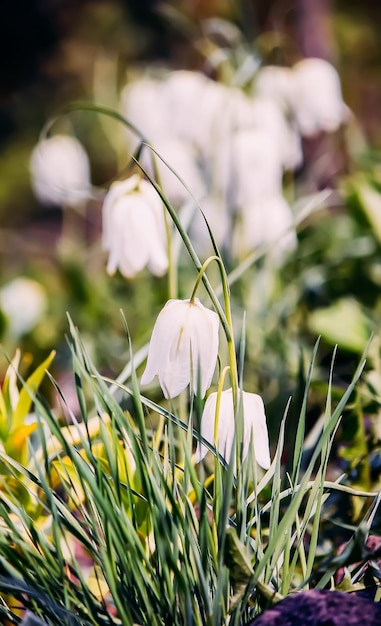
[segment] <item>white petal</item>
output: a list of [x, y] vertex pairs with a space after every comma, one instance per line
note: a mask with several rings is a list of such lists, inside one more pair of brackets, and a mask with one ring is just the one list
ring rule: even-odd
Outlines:
[[200, 107], [201, 102], [206, 90], [209, 81], [202, 73], [182, 70], [171, 72], [163, 86], [164, 98], [165, 104], [171, 119], [171, 129], [174, 136], [185, 139], [198, 144], [203, 117], [204, 110]]
[[[121, 105], [123, 113], [128, 120], [135, 125], [140, 132], [154, 145], [158, 139], [169, 132], [170, 128], [170, 121], [167, 109], [163, 100], [163, 83], [158, 79], [146, 76], [144, 76], [128, 83], [121, 93]], [[133, 151], [138, 145], [140, 140], [135, 133], [128, 131], [130, 150]]]
[[151, 253], [150, 258], [148, 262], [148, 268], [153, 275], [159, 277], [164, 275], [168, 268], [168, 259], [166, 251], [163, 246], [158, 244], [153, 248], [151, 248]]
[[111, 241], [114, 233], [113, 224], [113, 209], [116, 203], [121, 197], [126, 196], [139, 186], [140, 177], [136, 174], [123, 181], [115, 181], [110, 187], [105, 197], [102, 210], [102, 241], [103, 249], [109, 251], [111, 247]]
[[322, 131], [329, 132], [335, 131], [346, 118], [345, 106], [343, 102], [339, 76], [335, 68], [325, 60], [316, 58], [308, 58], [299, 62], [292, 68], [293, 80], [293, 108], [300, 131], [304, 136], [312, 136]]
[[146, 239], [147, 220], [149, 223], [150, 209], [137, 193], [131, 195], [121, 197], [115, 204], [113, 208], [112, 226], [113, 232], [113, 244], [110, 254], [110, 259], [109, 266], [113, 259], [123, 275], [129, 278], [133, 276], [145, 267], [149, 258], [149, 248]]
[[211, 383], [217, 359], [218, 351], [218, 342], [219, 320], [218, 315], [213, 311], [203, 306], [197, 297], [190, 311], [190, 316], [189, 323], [191, 328], [190, 335], [190, 343], [193, 373], [193, 390], [197, 392], [200, 377], [200, 387], [201, 397], [204, 397], [207, 390]]
[[155, 214], [159, 213], [164, 214], [163, 204], [160, 197], [158, 193], [152, 184], [148, 181], [141, 178], [139, 186], [139, 192], [144, 199], [151, 207]]
[[268, 435], [265, 411], [263, 401], [259, 395], [247, 392], [243, 392], [244, 435], [243, 459], [247, 456], [249, 449], [249, 444], [252, 437], [254, 443], [255, 457], [257, 463], [266, 470], [270, 465], [270, 456]]
[[[230, 247], [231, 239], [231, 213], [227, 205], [226, 198], [215, 195], [209, 195], [202, 200], [201, 206], [215, 240], [219, 248]], [[208, 256], [214, 254], [210, 236], [202, 213], [196, 208], [190, 226], [190, 235], [201, 256]]]
[[106, 197], [103, 208], [103, 247], [110, 252], [107, 268], [108, 273], [113, 274], [118, 267], [122, 274], [128, 278], [133, 277], [147, 265], [157, 275], [161, 275], [166, 271], [168, 264], [166, 248], [163, 208], [159, 196], [150, 184], [135, 175], [120, 183], [114, 183]]
[[[232, 390], [229, 389], [221, 393], [221, 401], [218, 422], [218, 449], [220, 453], [228, 463], [230, 460], [233, 446], [235, 442], [235, 437], [236, 431], [235, 427], [233, 399]], [[232, 457], [235, 458], [235, 452]]]
[[282, 165], [280, 149], [276, 139], [266, 130], [253, 129], [234, 133], [233, 142], [234, 166], [234, 184], [233, 191], [235, 204], [238, 209], [245, 205], [253, 202], [264, 196], [273, 195], [282, 191]]
[[[179, 206], [191, 197], [189, 192], [176, 175], [178, 174], [196, 198], [201, 198], [205, 193], [205, 184], [203, 178], [201, 169], [198, 163], [198, 152], [195, 147], [188, 141], [169, 136], [166, 136], [155, 143], [154, 147], [158, 153], [168, 164], [174, 171], [174, 172], [159, 158], [156, 159], [160, 177], [160, 184], [165, 194], [173, 205]], [[144, 167], [149, 173], [154, 174], [151, 155], [147, 151], [142, 156], [142, 163]]]
[[[243, 423], [243, 460], [248, 455], [250, 441], [252, 437], [254, 444], [256, 462], [266, 470], [270, 465], [269, 445], [265, 412], [262, 398], [256, 394], [244, 392], [242, 399]], [[218, 450], [225, 460], [229, 462], [235, 435], [235, 427], [232, 389], [222, 391], [218, 420]], [[214, 446], [215, 415], [217, 398], [216, 392], [210, 394], [206, 401], [201, 422], [201, 435]], [[195, 459], [198, 463], [205, 455], [208, 449], [199, 442], [196, 449]]]
[[[166, 398], [178, 396], [191, 382], [197, 391], [197, 367], [200, 366], [201, 384], [201, 390], [204, 395], [209, 386], [212, 378], [217, 358], [218, 344], [218, 331], [219, 323], [217, 315], [202, 305], [196, 298], [192, 304], [189, 300], [170, 300], [160, 313], [155, 323], [151, 338], [146, 368], [141, 379], [142, 384], [148, 384], [156, 375]], [[193, 376], [191, 381], [191, 371], [193, 367]]]
[[31, 279], [24, 277], [18, 277], [7, 283], [0, 290], [0, 308], [6, 317], [9, 331], [15, 336], [20, 336], [27, 333], [34, 328], [43, 315], [47, 307], [47, 298], [46, 293], [41, 284]]
[[159, 314], [154, 326], [150, 342], [147, 362], [146, 367], [141, 379], [142, 384], [148, 384], [157, 374], [165, 397], [174, 397], [172, 394], [178, 395], [189, 383], [190, 360], [188, 346], [188, 359], [183, 363], [180, 362], [180, 370], [175, 362], [176, 372], [170, 371], [170, 365], [172, 366], [176, 358], [176, 350], [183, 349], [184, 342], [179, 342], [181, 330], [184, 324], [184, 318], [189, 308], [189, 301], [175, 300], [169, 300]]
[[255, 78], [253, 93], [279, 102], [286, 107], [288, 107], [290, 102], [292, 89], [292, 71], [289, 67], [273, 66], [265, 66], [260, 68]]
[[[229, 463], [234, 439], [235, 431], [233, 402], [231, 389], [222, 392], [220, 402], [218, 421], [217, 444], [218, 450], [222, 457]], [[216, 444], [214, 438], [217, 396], [217, 392], [212, 392], [208, 397], [205, 404], [201, 422], [201, 435], [212, 445]], [[198, 462], [207, 454], [207, 448], [199, 442], [196, 449], [195, 461]]]
[[147, 218], [146, 223], [142, 225], [145, 235], [145, 243], [148, 249], [148, 268], [155, 276], [162, 276], [166, 271], [168, 267], [167, 240], [164, 217], [164, 207], [160, 197], [152, 185], [148, 181], [142, 180], [139, 187], [139, 191], [150, 210], [150, 214]]
[[163, 365], [159, 377], [160, 384], [166, 397], [175, 397], [181, 393], [190, 383], [191, 371], [191, 358], [190, 339], [189, 316], [189, 310], [181, 313], [181, 321], [180, 325], [176, 326], [176, 333], [172, 335], [170, 342], [168, 342], [166, 358], [163, 359]]
[[259, 96], [252, 99], [252, 104], [256, 119], [255, 128], [271, 136], [277, 147], [277, 157], [280, 161], [283, 167], [290, 168], [294, 168], [300, 165], [303, 157], [300, 137], [293, 125], [288, 119], [279, 102], [273, 98]]
[[240, 258], [246, 254], [252, 252], [256, 247], [276, 242], [276, 246], [267, 248], [275, 261], [281, 260], [285, 252], [295, 249], [297, 242], [292, 211], [285, 198], [279, 194], [265, 196], [243, 206], [236, 224], [233, 236], [233, 254], [236, 258]]
[[[208, 397], [205, 403], [201, 421], [200, 433], [208, 442], [214, 445], [214, 432], [215, 416], [217, 393], [213, 392]], [[198, 442], [195, 455], [195, 459], [196, 463], [200, 462], [205, 456], [208, 450], [204, 445]]]

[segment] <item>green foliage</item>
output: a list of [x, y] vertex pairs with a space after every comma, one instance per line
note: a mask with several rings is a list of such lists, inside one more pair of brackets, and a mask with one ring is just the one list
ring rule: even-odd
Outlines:
[[[16, 490], [2, 491], [0, 498], [1, 525], [0, 530], [0, 591], [11, 596], [0, 613], [17, 624], [11, 610], [16, 600], [52, 624], [98, 625], [103, 624], [199, 624], [206, 625], [244, 624], [267, 605], [298, 587], [324, 586], [347, 558], [347, 552], [340, 561], [329, 560], [327, 568], [320, 569], [317, 561], [325, 509], [331, 493], [346, 493], [356, 499], [375, 499], [376, 495], [349, 487], [341, 477], [335, 482], [326, 477], [332, 447], [340, 420], [364, 369], [363, 358], [352, 380], [337, 403], [331, 404], [332, 365], [324, 418], [307, 465], [304, 460], [305, 409], [301, 413], [292, 474], [285, 477], [281, 461], [287, 417], [282, 422], [278, 445], [271, 468], [260, 476], [251, 453], [243, 465], [239, 476], [234, 476], [233, 468], [216, 459], [214, 474], [207, 478], [202, 467], [195, 467], [193, 460], [192, 412], [189, 425], [141, 395], [132, 374], [132, 388], [117, 385], [122, 397], [117, 401], [113, 381], [103, 379], [85, 351], [77, 330], [71, 325], [71, 347], [76, 386], [82, 414], [80, 423], [66, 406], [70, 421], [62, 423], [38, 393], [30, 381], [23, 386], [37, 413], [40, 445], [32, 451], [28, 467], [3, 449], [0, 459], [15, 482], [28, 487], [31, 500], [27, 508]], [[305, 392], [307, 401], [314, 365], [311, 361]], [[152, 431], [149, 426], [159, 411], [161, 426]], [[364, 527], [363, 544], [370, 529], [369, 514]]]
[[[30, 453], [31, 439], [38, 427], [38, 421], [36, 416], [31, 415], [31, 410], [33, 403], [33, 396], [39, 388], [46, 373], [46, 368], [50, 366], [55, 356], [54, 352], [42, 363], [35, 370], [21, 385], [18, 380], [19, 376], [20, 353], [18, 350], [14, 358], [8, 367], [0, 394], [0, 439], [2, 452], [14, 461], [28, 468], [30, 461]], [[0, 489], [6, 494], [15, 492], [22, 502], [24, 506], [28, 507], [30, 503], [29, 491], [28, 486], [31, 482], [20, 480], [13, 476], [6, 464], [0, 463]]]

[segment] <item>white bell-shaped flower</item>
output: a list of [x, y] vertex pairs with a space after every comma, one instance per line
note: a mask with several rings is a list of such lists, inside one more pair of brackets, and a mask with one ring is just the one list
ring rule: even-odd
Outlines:
[[170, 113], [170, 130], [173, 135], [189, 142], [197, 148], [205, 158], [209, 158], [216, 148], [216, 136], [219, 132], [219, 128], [224, 122], [224, 114], [230, 98], [230, 91], [227, 87], [208, 78], [199, 72], [179, 70], [171, 72], [163, 87], [165, 107]]
[[[236, 428], [232, 389], [228, 389], [221, 394], [218, 418], [217, 439], [215, 443], [215, 429], [217, 396], [216, 392], [211, 393], [207, 398], [201, 420], [201, 436], [212, 445], [217, 444], [218, 451], [225, 460], [229, 462], [235, 440]], [[242, 458], [247, 458], [251, 441], [254, 443], [254, 450], [256, 462], [264, 469], [268, 469], [270, 465], [269, 443], [264, 405], [261, 397], [256, 394], [242, 391], [241, 397], [243, 421], [243, 434], [242, 441], [243, 445]], [[202, 461], [207, 452], [207, 447], [198, 442], [196, 453], [196, 462]]]
[[161, 276], [166, 272], [168, 264], [163, 206], [159, 196], [151, 184], [137, 174], [125, 180], [113, 183], [105, 198], [103, 209], [103, 248], [110, 253], [106, 270], [111, 275], [115, 273], [118, 268], [125, 277], [132, 278], [146, 266], [155, 276]]
[[178, 70], [170, 73], [163, 86], [163, 97], [166, 109], [169, 111], [171, 120], [171, 131], [174, 136], [186, 140], [199, 146], [203, 134], [205, 130], [204, 125], [205, 119], [209, 119], [208, 110], [206, 107], [205, 95], [210, 81], [201, 73], [192, 71]]
[[211, 383], [217, 360], [218, 346], [219, 319], [216, 313], [202, 305], [197, 297], [194, 301], [173, 299], [168, 301], [156, 320], [151, 337], [146, 368], [141, 379], [142, 385], [149, 384], [157, 375], [165, 397], [170, 398], [176, 397], [190, 384], [194, 393], [200, 392], [203, 398]]
[[270, 99], [279, 103], [283, 108], [287, 110], [290, 104], [292, 89], [292, 70], [287, 67], [269, 65], [260, 68], [255, 77], [253, 87], [253, 95]]
[[240, 89], [231, 87], [229, 90], [229, 98], [223, 118], [221, 121], [222, 124], [225, 120], [228, 122], [230, 132], [234, 132], [238, 130], [251, 128], [257, 125], [258, 120], [255, 112], [253, 108], [253, 100]]
[[262, 197], [282, 192], [282, 179], [283, 169], [278, 145], [276, 139], [266, 131], [255, 129], [248, 130], [236, 132], [232, 139], [232, 151], [233, 157], [232, 169], [233, 175], [232, 196], [237, 207], [247, 204]]
[[[168, 109], [164, 106], [163, 95], [163, 81], [158, 78], [143, 76], [128, 83], [123, 89], [121, 95], [121, 108], [124, 116], [130, 122], [142, 133], [149, 142], [153, 145], [162, 137], [167, 135], [170, 130], [170, 119]], [[130, 146], [130, 150], [134, 151], [140, 141], [136, 134], [129, 130], [128, 133]]]
[[30, 162], [31, 183], [35, 195], [42, 204], [62, 206], [75, 206], [90, 197], [90, 168], [87, 154], [81, 143], [74, 137], [62, 135], [55, 135], [49, 138], [41, 140], [32, 151]]
[[294, 65], [292, 69], [293, 78], [292, 101], [292, 108], [301, 134], [306, 137], [315, 135], [320, 132], [334, 132], [348, 116], [348, 110], [343, 101], [339, 76], [335, 68], [327, 61], [317, 58], [307, 58]]
[[[159, 156], [153, 154], [160, 177], [160, 184], [163, 191], [173, 205], [179, 206], [185, 201], [191, 198], [190, 191], [196, 199], [200, 199], [205, 193], [205, 185], [201, 169], [198, 160], [198, 154], [196, 148], [187, 141], [168, 136], [157, 140], [153, 147]], [[155, 177], [155, 169], [153, 165], [152, 152], [148, 149], [144, 150], [140, 161], [143, 167], [151, 176]], [[180, 177], [184, 183], [180, 182]]]
[[297, 244], [297, 239], [294, 224], [293, 213], [286, 199], [279, 192], [271, 195], [262, 197], [242, 206], [237, 219], [233, 236], [233, 258], [241, 258], [262, 245], [268, 245], [268, 251], [274, 260], [282, 260], [285, 253], [294, 250]]
[[207, 257], [215, 253], [210, 235], [204, 216], [213, 235], [214, 240], [219, 248], [225, 250], [229, 250], [231, 245], [232, 223], [232, 216], [228, 206], [226, 197], [222, 194], [215, 194], [204, 197], [201, 203], [202, 213], [196, 206], [190, 225], [189, 232], [190, 236], [199, 255]]
[[209, 184], [209, 192], [211, 196], [217, 197], [219, 204], [222, 198], [226, 207], [230, 204], [230, 193], [235, 184], [233, 171], [235, 155], [234, 150], [234, 136], [239, 132], [249, 132], [254, 126], [256, 121], [251, 99], [237, 88], [227, 87], [210, 81], [209, 90], [220, 94], [220, 102], [216, 102], [216, 110], [212, 112], [204, 131], [204, 146], [202, 150], [206, 174]]
[[277, 146], [279, 158], [282, 164], [285, 169], [293, 169], [300, 166], [303, 159], [301, 141], [300, 136], [292, 122], [288, 120], [284, 110], [278, 100], [268, 97], [258, 96], [253, 98], [252, 105], [256, 121], [256, 128], [270, 135], [275, 142]]

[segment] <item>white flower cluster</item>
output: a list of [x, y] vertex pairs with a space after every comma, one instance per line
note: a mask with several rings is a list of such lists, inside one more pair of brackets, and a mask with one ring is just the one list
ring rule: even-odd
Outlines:
[[[259, 245], [266, 244], [276, 260], [283, 258], [283, 253], [294, 248], [297, 242], [291, 209], [283, 194], [283, 171], [298, 168], [302, 162], [301, 137], [335, 131], [348, 116], [348, 109], [343, 103], [339, 77], [332, 65], [322, 59], [304, 59], [291, 68], [267, 66], [257, 71], [250, 93], [215, 82], [197, 71], [170, 71], [162, 78], [142, 77], [126, 85], [121, 96], [121, 109], [126, 118], [138, 128], [164, 160], [156, 158], [162, 189], [173, 205], [178, 208], [190, 199], [190, 191], [200, 203], [218, 245], [236, 259], [244, 257]], [[109, 253], [108, 271], [113, 274], [117, 268], [129, 279], [146, 266], [156, 275], [162, 275], [167, 269], [164, 217], [160, 215], [158, 198], [148, 184], [135, 179], [114, 183], [106, 197], [103, 220], [104, 227], [103, 246]], [[74, 206], [90, 197], [90, 169], [87, 155], [81, 144], [73, 137], [57, 135], [39, 142], [33, 151], [30, 163], [32, 185], [37, 198], [45, 204]], [[199, 254], [211, 254], [211, 242], [202, 214], [195, 208], [190, 227], [190, 235]], [[141, 164], [152, 176], [156, 175], [151, 152], [148, 148], [142, 151]], [[137, 147], [139, 140], [135, 135], [130, 137], [130, 151]]]
[[[259, 245], [276, 243], [273, 249], [276, 254], [292, 249], [296, 243], [292, 212], [282, 192], [282, 179], [284, 170], [293, 170], [302, 164], [301, 137], [337, 130], [348, 114], [342, 98], [339, 76], [331, 64], [321, 59], [304, 59], [292, 68], [264, 67], [257, 72], [250, 93], [218, 83], [197, 72], [189, 71], [170, 71], [162, 78], [144, 76], [127, 84], [122, 93], [121, 104], [122, 112], [144, 135], [159, 154], [184, 181], [201, 205], [218, 244], [236, 258], [242, 257]], [[169, 200], [177, 207], [190, 198], [188, 191], [163, 161], [157, 159], [162, 187]], [[196, 212], [191, 227], [191, 234], [200, 252], [207, 254], [211, 248], [206, 227], [200, 212]], [[152, 156], [148, 150], [144, 150], [141, 163], [153, 176]], [[134, 136], [131, 140], [131, 150], [135, 149], [139, 140]]]

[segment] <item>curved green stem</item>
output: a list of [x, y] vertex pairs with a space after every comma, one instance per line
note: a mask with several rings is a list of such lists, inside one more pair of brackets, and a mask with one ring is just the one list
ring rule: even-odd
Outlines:
[[[219, 378], [217, 390], [217, 395], [215, 412], [214, 433], [214, 445], [218, 450], [218, 430], [219, 416], [221, 400], [221, 395], [222, 395], [225, 378], [227, 372], [230, 368], [229, 366], [225, 366], [222, 371]], [[216, 460], [218, 460], [217, 458], [216, 456]]]
[[229, 329], [229, 333], [225, 333], [228, 345], [229, 354], [230, 374], [232, 386], [234, 411], [236, 411], [238, 405], [237, 401], [238, 397], [238, 373], [234, 335], [231, 311], [230, 293], [227, 275], [222, 259], [218, 255], [214, 255], [207, 258], [200, 269], [190, 300], [190, 302], [193, 302], [198, 288], [205, 275], [206, 270], [211, 262], [217, 262], [220, 272], [223, 292], [224, 304], [227, 325]]
[[[219, 453], [218, 442], [218, 431], [220, 412], [221, 398], [226, 374], [230, 366], [226, 366], [221, 372], [219, 378], [217, 390], [214, 423], [213, 444]], [[213, 503], [212, 532], [216, 550], [217, 553], [219, 544], [218, 539], [217, 523], [219, 512], [221, 509], [220, 494], [215, 484], [213, 499]], [[214, 480], [217, 481], [217, 477], [219, 474], [219, 470], [218, 466], [219, 462], [219, 455], [216, 453], [214, 460]]]
[[133, 124], [122, 115], [116, 111], [109, 107], [85, 101], [79, 101], [67, 105], [61, 109], [44, 124], [40, 134], [40, 138], [45, 138], [52, 127], [61, 116], [70, 114], [71, 113], [77, 111], [85, 110], [106, 115], [120, 122], [129, 128], [134, 133], [138, 136], [143, 143], [149, 143], [143, 133]]
[[[194, 248], [188, 235], [185, 231], [178, 217], [176, 212], [163, 192], [156, 182], [143, 167], [135, 157], [132, 157], [133, 161], [135, 162], [158, 193], [179, 233], [190, 256], [192, 261], [199, 273], [202, 268], [202, 264]], [[205, 274], [203, 274], [202, 281], [208, 294], [219, 317], [225, 333], [227, 337], [230, 336], [230, 328], [224, 311], [208, 279]]]
[[[171, 223], [170, 222], [168, 212], [163, 206], [167, 246], [168, 268], [168, 298], [171, 299], [177, 298], [178, 294], [177, 273], [177, 268], [174, 261]], [[161, 188], [161, 179], [155, 152], [151, 150], [151, 154], [154, 174], [155, 179]], [[145, 141], [143, 144], [149, 146]]]
[[208, 257], [204, 263], [199, 271], [190, 299], [190, 302], [193, 303], [196, 296], [196, 294], [197, 290], [206, 271], [211, 262], [216, 261], [220, 266], [221, 262], [221, 258], [216, 255], [211, 255], [213, 256]]

